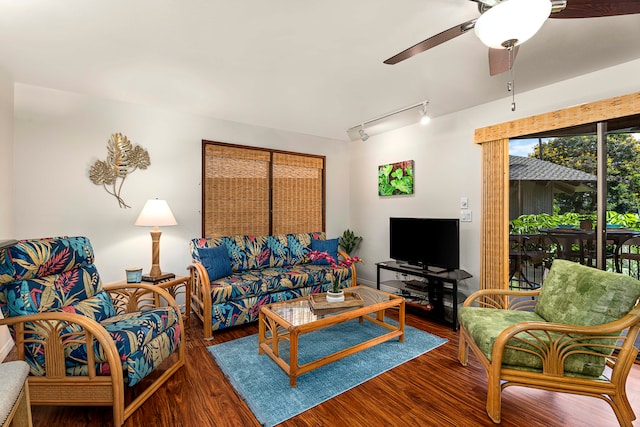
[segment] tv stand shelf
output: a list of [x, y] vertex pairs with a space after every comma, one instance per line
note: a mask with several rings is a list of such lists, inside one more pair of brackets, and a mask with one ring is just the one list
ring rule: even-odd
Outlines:
[[[421, 309], [427, 314], [437, 320], [451, 325], [455, 332], [458, 328], [457, 312], [458, 304], [458, 282], [473, 276], [467, 272], [459, 269], [450, 271], [436, 272], [403, 265], [393, 261], [377, 262], [377, 289], [380, 289], [381, 281], [381, 269], [426, 279], [426, 281], [411, 280], [407, 281], [395, 281], [383, 282], [387, 286], [391, 286], [401, 290], [404, 296], [428, 297], [428, 303], [413, 303], [407, 300], [407, 306]], [[450, 295], [452, 303], [452, 322], [447, 321], [445, 314], [444, 294]]]

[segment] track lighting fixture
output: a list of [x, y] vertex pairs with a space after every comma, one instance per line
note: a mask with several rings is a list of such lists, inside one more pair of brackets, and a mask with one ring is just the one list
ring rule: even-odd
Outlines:
[[364, 126], [364, 124], [361, 124], [361, 129], [359, 130], [359, 134], [361, 139], [363, 142], [368, 140], [369, 139], [369, 135], [366, 132]]
[[423, 104], [423, 108], [421, 109], [420, 116], [421, 114], [420, 123], [423, 125], [427, 125], [431, 120], [431, 119], [427, 113], [427, 109], [428, 101], [424, 101]]
[[365, 121], [348, 129], [347, 132], [350, 133], [352, 138], [356, 138], [356, 131], [362, 141], [368, 140], [370, 136], [365, 129], [365, 125], [371, 124], [401, 113], [420, 107], [420, 123], [424, 125], [428, 124], [431, 119], [427, 113], [427, 106], [430, 102], [426, 100], [419, 103], [414, 104], [389, 113], [383, 115], [367, 121]]

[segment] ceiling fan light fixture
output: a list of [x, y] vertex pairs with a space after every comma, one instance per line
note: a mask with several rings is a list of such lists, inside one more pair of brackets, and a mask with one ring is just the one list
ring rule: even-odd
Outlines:
[[483, 13], [478, 19], [475, 25], [475, 32], [478, 38], [488, 47], [498, 49], [505, 49], [522, 44], [537, 33], [551, 13], [551, 0], [505, 0]]

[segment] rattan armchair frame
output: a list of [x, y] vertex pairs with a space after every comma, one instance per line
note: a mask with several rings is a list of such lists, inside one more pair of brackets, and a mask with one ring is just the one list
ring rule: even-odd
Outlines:
[[[182, 366], [185, 360], [184, 339], [166, 364], [166, 369], [129, 403], [125, 405], [124, 380], [121, 361], [115, 343], [105, 328], [94, 320], [76, 313], [54, 312], [45, 312], [38, 314], [6, 318], [0, 320], [0, 325], [8, 325], [14, 328], [18, 359], [25, 360], [25, 345], [29, 343], [42, 345], [44, 349], [46, 374], [42, 376], [28, 376], [31, 405], [72, 406], [113, 406], [113, 425], [118, 427]], [[179, 312], [179, 306], [166, 290], [147, 284], [128, 284], [121, 286], [105, 286], [104, 288], [111, 296], [118, 314], [138, 311], [141, 304], [148, 308], [148, 294], [156, 294]], [[66, 374], [65, 359], [65, 345], [86, 344], [88, 376], [71, 376]], [[94, 342], [98, 342], [110, 369], [110, 375], [98, 375], [95, 368], [96, 355], [94, 349]], [[63, 330], [72, 325], [79, 328], [79, 332], [60, 334]], [[180, 327], [184, 334], [183, 317], [179, 315]]]
[[[211, 340], [213, 336], [212, 320], [212, 309], [211, 286], [208, 274], [203, 264], [199, 262], [194, 262], [187, 267], [190, 273], [190, 280], [191, 292], [190, 292], [192, 312], [199, 318], [203, 325], [204, 339]], [[354, 263], [349, 267], [351, 270], [351, 277], [352, 281], [350, 286], [356, 286], [357, 282], [356, 277], [356, 268]], [[339, 249], [338, 254], [343, 259], [347, 259], [351, 257], [344, 251]]]
[[[504, 330], [497, 338], [493, 347], [491, 361], [486, 357], [465, 328], [461, 324], [458, 354], [458, 359], [462, 365], [466, 366], [468, 362], [468, 349], [470, 348], [485, 370], [488, 384], [486, 409], [489, 416], [496, 424], [501, 422], [501, 393], [507, 386], [522, 386], [551, 391], [584, 395], [599, 398], [607, 402], [612, 408], [621, 426], [631, 427], [635, 416], [626, 394], [626, 379], [639, 352], [634, 343], [640, 331], [640, 302], [627, 315], [616, 321], [596, 326], [580, 326], [541, 322], [523, 322], [512, 325]], [[528, 291], [492, 290], [486, 289], [475, 292], [465, 300], [464, 306], [476, 306], [510, 310], [532, 310], [535, 306], [540, 290]], [[502, 361], [505, 350], [526, 351], [508, 344], [509, 340], [522, 333], [532, 336], [543, 333], [548, 343], [539, 342], [535, 353], [542, 359], [543, 368], [541, 372], [536, 372], [504, 368]], [[594, 346], [603, 349], [613, 349], [613, 354], [607, 357], [605, 375], [597, 379], [583, 378], [565, 375], [564, 364], [566, 357], [577, 353], [603, 356], [593, 350]], [[607, 339], [613, 344], [584, 344], [587, 339]], [[626, 334], [618, 334], [626, 330]]]

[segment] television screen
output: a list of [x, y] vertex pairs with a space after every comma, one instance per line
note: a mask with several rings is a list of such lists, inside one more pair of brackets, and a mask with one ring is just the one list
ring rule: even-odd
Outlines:
[[413, 265], [419, 266], [424, 269], [432, 268], [434, 270], [448, 270], [459, 269], [459, 221], [456, 217], [452, 219], [442, 218], [392, 218], [390, 220], [390, 257], [400, 263], [404, 262]]

